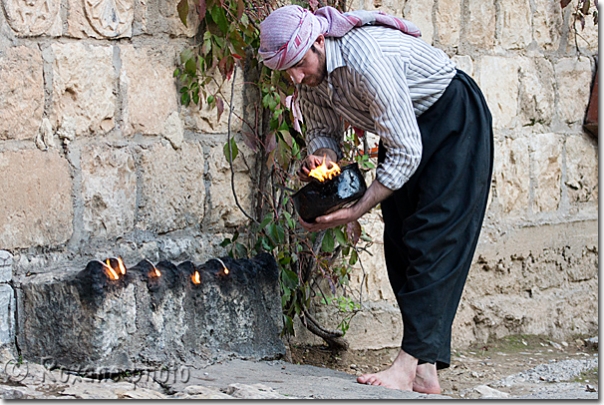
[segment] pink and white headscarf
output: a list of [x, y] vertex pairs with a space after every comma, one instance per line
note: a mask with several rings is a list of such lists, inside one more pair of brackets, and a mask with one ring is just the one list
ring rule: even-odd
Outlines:
[[285, 70], [299, 62], [320, 34], [330, 37], [342, 37], [353, 28], [365, 25], [382, 25], [397, 29], [407, 34], [417, 37], [421, 35], [420, 30], [412, 22], [378, 11], [369, 11], [361, 10], [343, 13], [332, 7], [322, 7], [314, 13], [297, 5], [288, 5], [280, 8], [271, 13], [260, 25], [260, 44], [259, 55], [267, 67], [278, 70]]

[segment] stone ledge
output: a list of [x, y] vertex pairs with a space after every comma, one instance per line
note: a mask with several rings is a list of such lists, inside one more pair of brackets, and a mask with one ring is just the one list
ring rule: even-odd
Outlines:
[[[82, 271], [35, 275], [25, 279], [18, 290], [19, 324], [18, 342], [24, 359], [89, 374], [100, 368], [120, 371], [145, 369], [173, 363], [210, 363], [231, 356], [256, 359], [279, 358], [285, 354], [285, 347], [279, 336], [281, 329], [281, 313], [278, 271], [274, 258], [266, 253], [251, 259], [234, 260], [229, 258], [221, 259], [230, 271], [226, 275], [220, 260], [213, 259], [200, 266], [187, 262], [176, 265], [166, 261], [156, 264], [162, 276], [156, 277], [151, 262], [143, 261], [129, 269], [123, 277], [114, 281], [105, 276], [102, 262], [93, 261]], [[191, 278], [195, 271], [199, 272], [201, 284], [195, 285]]]

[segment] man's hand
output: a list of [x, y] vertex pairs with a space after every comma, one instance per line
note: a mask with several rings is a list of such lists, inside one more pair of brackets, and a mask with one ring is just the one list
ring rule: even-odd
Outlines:
[[311, 177], [308, 176], [311, 170], [322, 164], [324, 158], [328, 169], [332, 167], [333, 162], [336, 162], [337, 158], [335, 152], [329, 149], [322, 148], [316, 151], [314, 155], [308, 155], [302, 163], [300, 168], [298, 172], [298, 176], [302, 181], [307, 182], [311, 180]]

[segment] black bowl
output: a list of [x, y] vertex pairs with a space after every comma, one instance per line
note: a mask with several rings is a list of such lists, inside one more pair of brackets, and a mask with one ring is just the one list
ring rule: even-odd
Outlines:
[[342, 168], [341, 173], [337, 176], [324, 182], [320, 182], [313, 179], [306, 185], [297, 191], [292, 197], [296, 211], [305, 222], [313, 222], [318, 217], [340, 209], [349, 203], [357, 200], [364, 194], [367, 188], [363, 175], [359, 168], [357, 163], [353, 163]]

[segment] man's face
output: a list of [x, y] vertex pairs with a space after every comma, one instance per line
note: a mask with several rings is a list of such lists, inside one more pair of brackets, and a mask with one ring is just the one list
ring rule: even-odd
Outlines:
[[295, 65], [285, 70], [296, 84], [303, 84], [312, 87], [318, 86], [323, 81], [327, 74], [325, 58], [324, 39], [322, 34], [315, 42], [312, 48], [308, 50], [302, 59]]

